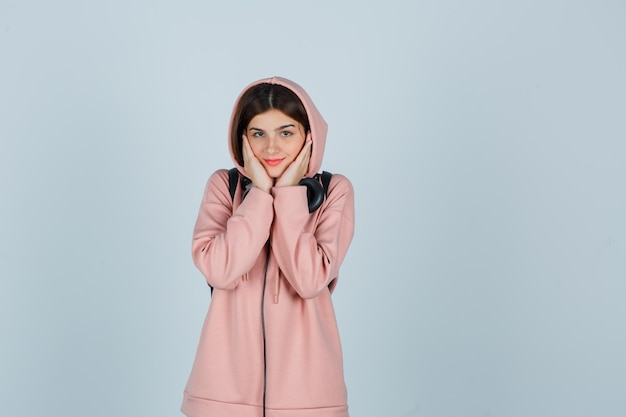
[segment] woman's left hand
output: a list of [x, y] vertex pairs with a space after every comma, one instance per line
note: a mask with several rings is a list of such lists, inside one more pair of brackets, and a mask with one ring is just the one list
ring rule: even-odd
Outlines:
[[308, 133], [306, 139], [304, 146], [296, 158], [276, 181], [275, 187], [290, 186], [297, 185], [304, 176], [308, 170], [312, 146], [312, 141], [310, 133]]

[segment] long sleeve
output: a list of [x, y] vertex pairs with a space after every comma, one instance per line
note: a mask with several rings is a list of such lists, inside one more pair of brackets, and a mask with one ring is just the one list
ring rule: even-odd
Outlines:
[[233, 289], [239, 284], [239, 279], [251, 269], [268, 239], [273, 216], [273, 199], [271, 195], [256, 188], [251, 189], [244, 200], [234, 211], [228, 187], [228, 170], [218, 170], [209, 178], [194, 230], [192, 244], [192, 256], [195, 264], [205, 277], [210, 286], [220, 289]]
[[[333, 288], [338, 275], [339, 268], [346, 254], [354, 232], [354, 194], [352, 185], [346, 177], [334, 173], [329, 187], [327, 200], [320, 209], [321, 213], [308, 214], [306, 188], [301, 186], [274, 188], [272, 192], [274, 197], [274, 219], [271, 235], [271, 248], [281, 270], [295, 291], [303, 298], [314, 298], [327, 287]], [[316, 222], [314, 216], [319, 216]]]

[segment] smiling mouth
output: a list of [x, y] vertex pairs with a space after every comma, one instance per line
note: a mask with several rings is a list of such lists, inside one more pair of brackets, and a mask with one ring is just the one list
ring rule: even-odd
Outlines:
[[283, 160], [284, 158], [280, 159], [266, 159], [264, 160], [267, 165], [272, 166], [276, 166], [280, 164]]

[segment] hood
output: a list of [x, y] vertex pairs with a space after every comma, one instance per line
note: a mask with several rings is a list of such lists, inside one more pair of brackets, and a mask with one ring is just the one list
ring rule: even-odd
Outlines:
[[[311, 177], [319, 171], [322, 162], [325, 146], [327, 131], [327, 124], [304, 89], [294, 82], [284, 78], [278, 77], [273, 77], [256, 81], [247, 86], [240, 94], [235, 102], [231, 116], [229, 128], [229, 132], [231, 131], [236, 107], [241, 97], [249, 88], [258, 84], [266, 83], [280, 85], [288, 88], [294, 92], [302, 102], [306, 111], [308, 117], [311, 130], [312, 144], [312, 151], [306, 177]], [[229, 151], [234, 164], [242, 175], [248, 176], [243, 166], [239, 165], [233, 156], [233, 150], [228, 140]]]

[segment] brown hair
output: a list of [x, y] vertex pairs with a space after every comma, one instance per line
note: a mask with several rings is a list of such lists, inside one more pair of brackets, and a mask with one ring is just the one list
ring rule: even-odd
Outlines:
[[231, 126], [230, 138], [233, 155], [238, 164], [243, 166], [242, 142], [243, 140], [242, 136], [251, 120], [257, 115], [272, 109], [278, 110], [300, 123], [304, 128], [305, 133], [310, 131], [310, 126], [305, 108], [301, 101], [293, 91], [282, 85], [266, 83], [261, 83], [251, 87], [243, 93], [236, 106]]

